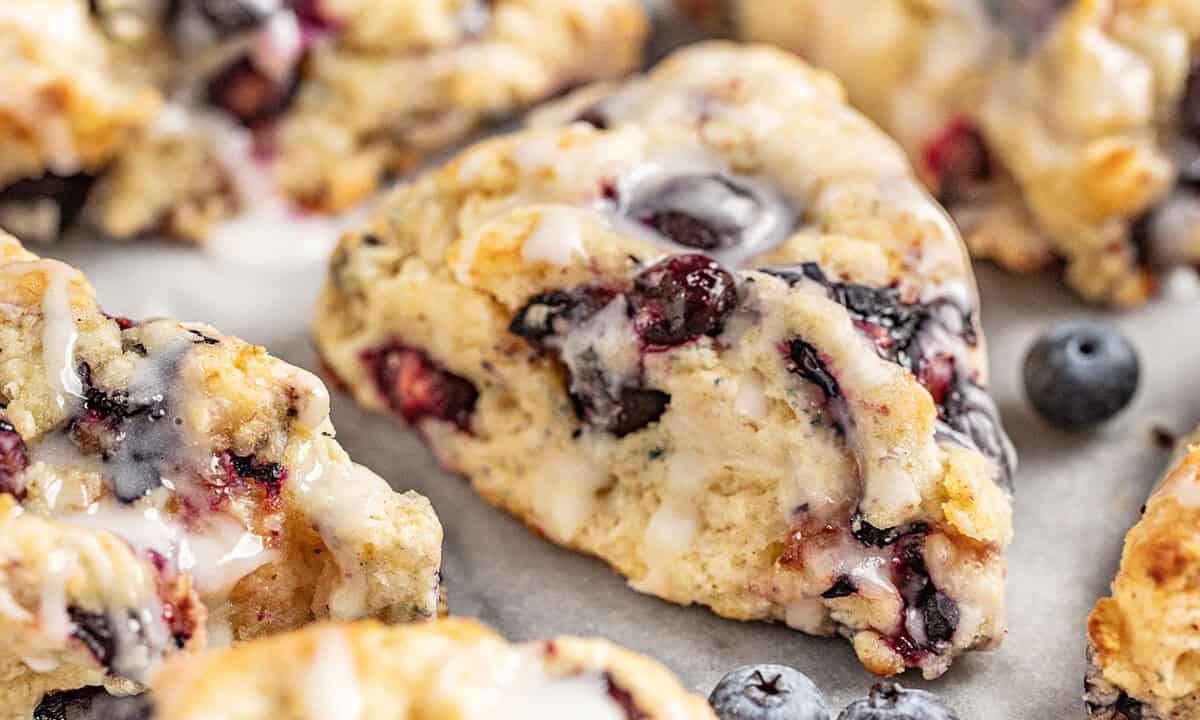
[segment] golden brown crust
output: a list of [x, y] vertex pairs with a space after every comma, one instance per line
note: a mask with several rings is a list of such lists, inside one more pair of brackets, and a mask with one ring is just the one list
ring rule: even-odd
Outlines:
[[602, 640], [565, 637], [513, 645], [473, 620], [447, 619], [415, 626], [385, 627], [375, 623], [325, 624], [193, 658], [181, 658], [165, 668], [153, 684], [154, 717], [175, 720], [306, 720], [324, 705], [320, 694], [359, 710], [361, 720], [449, 720], [502, 715], [556, 708], [579, 715], [600, 708], [628, 718], [712, 720], [713, 715], [704, 699], [687, 693], [667, 669], [650, 659], [622, 649]]
[[[1148, 705], [1157, 714], [1146, 717], [1185, 718], [1200, 708], [1195, 702], [1200, 689], [1200, 657], [1195, 650], [1200, 639], [1197, 611], [1200, 606], [1200, 446], [1187, 444], [1146, 505], [1143, 516], [1127, 535], [1120, 568], [1113, 583], [1111, 596], [1099, 600], [1089, 617], [1087, 629], [1097, 685]], [[1095, 701], [1099, 712], [1108, 712], [1106, 703]]]

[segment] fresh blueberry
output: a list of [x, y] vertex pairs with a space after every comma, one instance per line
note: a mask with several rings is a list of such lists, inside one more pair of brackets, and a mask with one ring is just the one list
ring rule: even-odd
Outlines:
[[809, 678], [797, 670], [783, 665], [764, 664], [743, 666], [734, 670], [721, 679], [707, 699], [720, 720], [830, 720], [829, 709], [821, 693]]
[[1136, 352], [1126, 338], [1110, 325], [1089, 321], [1070, 321], [1056, 325], [1038, 339], [1026, 356], [1023, 375], [1026, 392], [1035, 409], [1046, 419], [1058, 426], [1075, 429], [1096, 425], [1111, 418], [1128, 405], [1136, 392], [1139, 380], [1139, 362]]
[[28, 459], [26, 447], [21, 436], [4, 415], [0, 414], [0, 493], [9, 493], [19, 498], [23, 495], [24, 485], [24, 471], [28, 464]]
[[717, 336], [723, 331], [725, 321], [736, 306], [738, 298], [736, 285], [732, 275], [708, 257], [696, 254], [670, 256], [640, 273], [627, 297], [636, 330], [646, 344], [662, 347], [679, 345], [702, 335]]
[[847, 706], [838, 717], [838, 720], [958, 720], [957, 716], [934, 695], [925, 691], [902, 688], [898, 683], [884, 682], [873, 686], [867, 698], [856, 701]]

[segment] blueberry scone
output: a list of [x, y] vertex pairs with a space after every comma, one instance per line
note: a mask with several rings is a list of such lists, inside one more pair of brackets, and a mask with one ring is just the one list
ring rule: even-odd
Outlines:
[[342, 236], [318, 310], [315, 339], [329, 369], [366, 407], [391, 413], [416, 426], [445, 465], [468, 476], [479, 492], [558, 543], [599, 556], [628, 578], [635, 589], [682, 604], [701, 603], [730, 618], [780, 620], [806, 632], [846, 635], [871, 671], [892, 674], [914, 666], [935, 677], [963, 650], [993, 646], [1004, 634], [1002, 550], [1011, 539], [1009, 485], [1015, 459], [988, 394], [973, 279], [957, 233], [914, 178], [900, 150], [845, 104], [836, 80], [775, 49], [714, 43], [679, 52], [649, 75], [618, 87], [588, 88], [539, 113], [532, 129], [478, 144], [389, 197], [366, 226]]
[[0, 238], [0, 636], [0, 718], [26, 718], [57, 691], [103, 685], [116, 692], [134, 692], [168, 653], [267, 635], [322, 618], [400, 621], [434, 617], [438, 612], [441, 528], [428, 501], [415, 493], [395, 493], [381, 478], [352, 463], [333, 438], [326, 389], [315, 376], [204, 325], [157, 320], [140, 323], [104, 315], [81, 273], [61, 263], [36, 257], [7, 235]]
[[202, 655], [177, 657], [156, 676], [150, 693], [137, 698], [93, 698], [89, 693], [76, 693], [63, 706], [80, 713], [90, 709], [99, 720], [334, 720], [453, 720], [577, 718], [583, 720], [711, 720], [715, 717], [704, 699], [688, 693], [666, 667], [603, 640], [562, 637], [511, 645], [493, 631], [469, 620], [449, 619], [414, 626], [390, 627], [373, 622], [328, 623]]
[[1162, 270], [1200, 261], [1200, 6], [1193, 0], [858, 0], [833, 3], [816, 0], [680, 0], [706, 12], [744, 38], [776, 42], [835, 72], [847, 85], [852, 101], [901, 142], [925, 179], [962, 228], [972, 252], [1023, 272], [1064, 262], [1067, 282], [1087, 299], [1117, 304], [1140, 303], [1154, 292]]
[[638, 64], [647, 23], [637, 0], [428, 0], [397, 2], [347, 0], [0, 0], [0, 225], [29, 237], [51, 237], [80, 213], [114, 236], [125, 237], [151, 230], [201, 240], [217, 220], [239, 210], [267, 208], [280, 215], [344, 210], [370, 194], [384, 178], [408, 171], [423, 158], [488, 123], [569, 86], [626, 72]]
[[1120, 568], [1111, 588], [1111, 595], [1098, 601], [1088, 620], [1089, 664], [1085, 694], [1089, 716], [1101, 720], [1185, 720], [1200, 716], [1200, 668], [1196, 661], [1200, 637], [1197, 622], [1200, 591], [1196, 578], [1200, 572], [1200, 431], [1184, 441], [1170, 468], [1146, 504], [1140, 521], [1127, 533]]

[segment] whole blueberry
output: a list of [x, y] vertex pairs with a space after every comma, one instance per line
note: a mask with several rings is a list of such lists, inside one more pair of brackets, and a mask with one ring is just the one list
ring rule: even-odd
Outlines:
[[1068, 321], [1056, 325], [1038, 339], [1025, 358], [1023, 377], [1026, 393], [1037, 412], [1053, 424], [1066, 428], [1076, 429], [1096, 425], [1111, 418], [1128, 405], [1135, 393], [1139, 382], [1139, 362], [1136, 352], [1126, 338], [1110, 325], [1091, 321]]
[[884, 682], [873, 686], [867, 698], [855, 701], [845, 708], [839, 716], [837, 720], [958, 720], [957, 716], [934, 695], [925, 691], [902, 688], [898, 683]]
[[739, 667], [721, 679], [707, 699], [720, 720], [830, 720], [829, 708], [820, 692], [809, 678], [797, 670], [783, 665], [764, 664]]

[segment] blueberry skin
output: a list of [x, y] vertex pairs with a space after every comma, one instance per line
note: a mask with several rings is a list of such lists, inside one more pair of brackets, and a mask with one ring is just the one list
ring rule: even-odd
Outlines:
[[838, 717], [838, 720], [958, 720], [957, 716], [938, 699], [936, 695], [925, 691], [912, 689], [908, 690], [893, 682], [884, 682], [873, 685], [867, 698], [856, 701], [847, 706]]
[[1070, 321], [1057, 324], [1039, 338], [1026, 356], [1023, 373], [1025, 390], [1030, 401], [1039, 414], [1055, 425], [1070, 429], [1083, 429], [1109, 420], [1129, 404], [1139, 385], [1140, 367], [1138, 357], [1130, 342], [1111, 325], [1092, 321]]
[[742, 666], [727, 674], [715, 687], [708, 700], [720, 720], [830, 720], [830, 711], [821, 693], [809, 678], [797, 670], [783, 665], [764, 664]]

